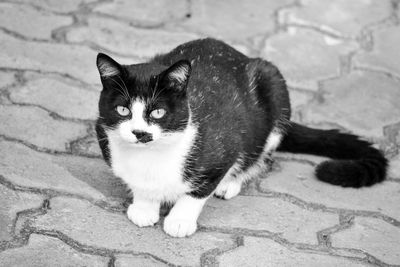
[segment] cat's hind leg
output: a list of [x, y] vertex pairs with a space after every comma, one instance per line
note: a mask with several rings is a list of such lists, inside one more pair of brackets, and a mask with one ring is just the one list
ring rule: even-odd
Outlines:
[[244, 181], [243, 177], [239, 176], [240, 170], [241, 162], [239, 159], [229, 170], [225, 175], [218, 185], [215, 191], [214, 190], [214, 195], [219, 198], [226, 199], [230, 199], [234, 197], [239, 194], [241, 190], [242, 184]]
[[239, 178], [233, 177], [227, 177], [222, 180], [221, 181], [217, 187], [214, 193], [218, 198], [226, 199], [227, 200], [232, 198], [239, 194], [241, 190], [242, 184], [243, 181]]
[[251, 166], [244, 170], [242, 170], [243, 160], [242, 161], [243, 156], [239, 157], [237, 161], [231, 168], [220, 182], [215, 191], [214, 194], [216, 197], [228, 200], [236, 196], [241, 192], [242, 184], [260, 174], [265, 167], [266, 161], [271, 160], [271, 154], [276, 150], [279, 145], [282, 138], [282, 134], [276, 127], [269, 135], [264, 146], [263, 151], [257, 161], [252, 164]]

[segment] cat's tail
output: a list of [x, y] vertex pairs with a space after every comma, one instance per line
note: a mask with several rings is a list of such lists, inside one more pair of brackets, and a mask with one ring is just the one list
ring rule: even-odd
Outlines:
[[332, 184], [347, 187], [355, 187], [370, 186], [385, 180], [388, 162], [380, 150], [373, 147], [371, 143], [361, 140], [357, 136], [349, 134], [341, 133], [337, 130], [324, 130], [314, 129], [291, 122], [291, 126], [289, 126], [286, 133], [277, 151], [310, 154], [329, 157], [333, 160], [328, 160], [321, 163], [316, 167], [316, 175], [319, 180]]

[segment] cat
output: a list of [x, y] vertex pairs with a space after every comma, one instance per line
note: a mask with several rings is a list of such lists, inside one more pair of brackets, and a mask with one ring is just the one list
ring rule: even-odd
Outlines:
[[354, 135], [341, 133], [337, 130], [321, 130], [309, 128], [290, 121], [291, 112], [288, 91], [284, 79], [279, 71], [271, 62], [258, 58], [249, 58], [223, 42], [208, 38], [185, 43], [165, 54], [157, 55], [145, 64], [121, 65], [107, 55], [99, 53], [97, 57], [97, 65], [103, 87], [99, 102], [99, 117], [96, 124], [97, 137], [104, 159], [111, 167], [115, 175], [121, 178], [130, 188], [135, 198], [127, 210], [127, 216], [132, 222], [140, 227], [155, 225], [159, 220], [160, 203], [168, 202], [174, 204], [164, 221], [163, 228], [166, 233], [174, 237], [186, 237], [196, 232], [198, 217], [208, 198], [213, 195], [228, 200], [240, 192], [242, 184], [253, 177], [265, 166], [265, 162], [275, 150], [296, 153], [306, 153], [332, 158], [316, 166], [316, 176], [319, 180], [344, 187], [357, 187], [368, 186], [383, 181], [386, 175], [387, 161], [381, 152], [365, 141]]

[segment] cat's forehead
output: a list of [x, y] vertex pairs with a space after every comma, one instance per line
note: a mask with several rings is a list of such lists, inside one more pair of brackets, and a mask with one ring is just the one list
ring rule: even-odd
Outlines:
[[[124, 75], [122, 78], [123, 82], [122, 86], [126, 87], [129, 95], [131, 98], [140, 97], [146, 99], [154, 95], [157, 88], [158, 75], [168, 67], [152, 63], [141, 63], [143, 64], [125, 65], [123, 66], [125, 70]], [[116, 91], [116, 93], [120, 93], [120, 91]]]
[[166, 69], [168, 68], [165, 66], [153, 63], [141, 63], [143, 64], [126, 65], [125, 68], [127, 72], [129, 78], [132, 78], [141, 80], [145, 81], [146, 80], [150, 80], [150, 78], [156, 76], [154, 75], [158, 75]]

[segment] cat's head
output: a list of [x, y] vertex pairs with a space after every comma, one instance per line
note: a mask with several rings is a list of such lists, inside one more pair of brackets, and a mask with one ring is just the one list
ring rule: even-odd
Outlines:
[[179, 61], [168, 67], [152, 63], [129, 65], [121, 65], [107, 55], [99, 53], [97, 57], [97, 65], [103, 87], [99, 103], [99, 122], [109, 136], [130, 144], [138, 146], [145, 146], [168, 140], [174, 133], [181, 132], [186, 128], [190, 117], [186, 91], [191, 70], [190, 62], [185, 60]]

